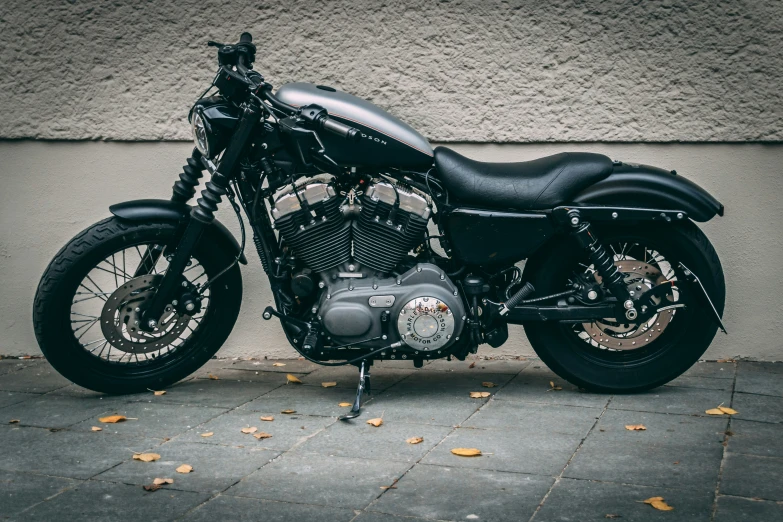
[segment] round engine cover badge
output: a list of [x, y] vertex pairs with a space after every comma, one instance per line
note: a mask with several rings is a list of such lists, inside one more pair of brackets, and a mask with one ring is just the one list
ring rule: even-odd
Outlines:
[[401, 309], [397, 324], [398, 330], [402, 340], [410, 347], [422, 350], [434, 350], [443, 347], [451, 340], [455, 327], [455, 322], [452, 312], [448, 306], [440, 300], [434, 297], [419, 297], [410, 301]]

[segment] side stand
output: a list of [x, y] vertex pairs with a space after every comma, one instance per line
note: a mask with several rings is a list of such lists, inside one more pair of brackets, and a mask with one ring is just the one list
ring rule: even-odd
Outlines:
[[362, 361], [360, 367], [359, 383], [354, 403], [350, 412], [339, 417], [339, 420], [346, 421], [358, 417], [361, 412], [361, 404], [362, 396], [365, 391], [369, 395], [371, 392], [369, 365], [367, 365], [366, 361]]

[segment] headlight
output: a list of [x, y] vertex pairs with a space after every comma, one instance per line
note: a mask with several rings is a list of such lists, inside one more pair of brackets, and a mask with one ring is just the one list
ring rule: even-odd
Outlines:
[[209, 129], [199, 110], [194, 111], [192, 119], [192, 131], [195, 144], [198, 149], [206, 158], [210, 158], [209, 141], [208, 137]]

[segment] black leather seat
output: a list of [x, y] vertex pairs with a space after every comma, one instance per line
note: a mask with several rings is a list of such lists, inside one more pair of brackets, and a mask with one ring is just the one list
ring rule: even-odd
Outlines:
[[559, 205], [570, 203], [570, 199], [587, 187], [609, 176], [613, 168], [612, 162], [607, 156], [591, 153], [562, 153], [525, 162], [505, 163], [490, 163], [476, 161], [465, 157], [446, 147], [437, 147], [434, 151], [435, 165], [440, 179], [445, 185], [463, 204], [495, 209], [534, 210], [550, 209]]

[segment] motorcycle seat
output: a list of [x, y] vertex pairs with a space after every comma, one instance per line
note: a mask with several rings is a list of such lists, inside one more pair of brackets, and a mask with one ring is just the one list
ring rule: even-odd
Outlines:
[[435, 166], [439, 177], [449, 191], [463, 204], [493, 209], [538, 210], [550, 209], [559, 205], [570, 203], [572, 198], [587, 187], [609, 176], [613, 169], [613, 163], [607, 156], [593, 153], [561, 153], [525, 162], [493, 163], [469, 159], [446, 147], [437, 147], [434, 151]]

